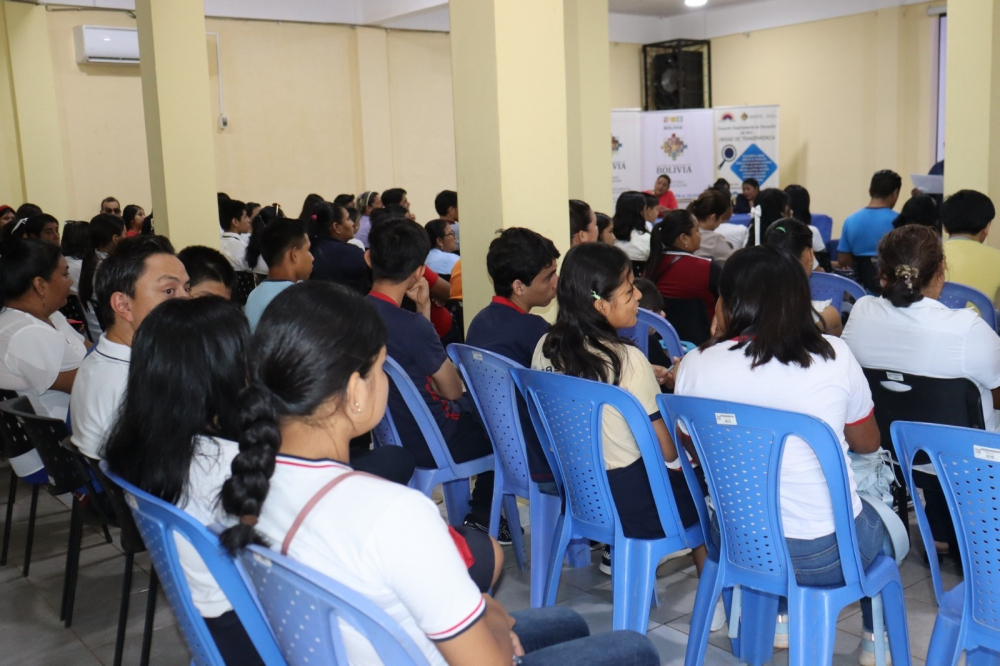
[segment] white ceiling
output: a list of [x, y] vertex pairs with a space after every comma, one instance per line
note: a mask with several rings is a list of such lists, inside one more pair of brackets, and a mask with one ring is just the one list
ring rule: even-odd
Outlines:
[[667, 17], [703, 11], [707, 9], [734, 4], [744, 4], [756, 0], [709, 0], [706, 6], [699, 8], [692, 8], [685, 5], [684, 0], [609, 0], [609, 10], [614, 13]]

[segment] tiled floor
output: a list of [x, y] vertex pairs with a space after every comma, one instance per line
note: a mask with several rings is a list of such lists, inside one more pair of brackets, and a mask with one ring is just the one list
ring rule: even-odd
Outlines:
[[[58, 619], [69, 522], [68, 507], [43, 491], [40, 496], [30, 574], [26, 579], [21, 574], [30, 492], [22, 483], [15, 508], [8, 564], [0, 569], [0, 663], [27, 666], [87, 666], [112, 663], [119, 605], [123, 557], [116, 544], [108, 545], [99, 531], [88, 529], [84, 539], [73, 626], [66, 630]], [[678, 559], [665, 566], [657, 586], [662, 605], [651, 610], [648, 634], [660, 652], [663, 664], [682, 665], [692, 609], [698, 582], [690, 559]], [[598, 571], [599, 552], [594, 551], [594, 564], [585, 569], [564, 569], [557, 602], [583, 614], [594, 633], [611, 630], [611, 579]], [[913, 551], [901, 567], [906, 593], [911, 647], [915, 665], [923, 666], [936, 611], [928, 568], [923, 562], [918, 538]], [[189, 663], [188, 653], [166, 601], [161, 594], [156, 615], [151, 664], [180, 666]], [[138, 664], [150, 564], [148, 558], [141, 554], [136, 561], [124, 660], [127, 665]], [[518, 571], [508, 548], [506, 570], [496, 590], [496, 598], [512, 611], [529, 607], [530, 573]], [[839, 620], [834, 664], [856, 665], [861, 625], [858, 604], [846, 609]], [[705, 664], [715, 665], [735, 664], [724, 630], [712, 635]], [[0, 471], [0, 521], [6, 508], [8, 469], [3, 466]], [[946, 587], [959, 580], [954, 568], [946, 564]], [[777, 651], [774, 664], [787, 664], [787, 651]]]

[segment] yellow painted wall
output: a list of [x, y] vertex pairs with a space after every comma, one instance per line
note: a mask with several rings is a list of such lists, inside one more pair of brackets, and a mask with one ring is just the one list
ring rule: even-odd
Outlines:
[[610, 43], [611, 100], [611, 109], [634, 108], [642, 108], [642, 45], [626, 43], [614, 43]]
[[933, 67], [933, 28], [938, 17], [927, 17], [926, 4], [922, 4], [720, 38], [712, 40], [712, 69], [713, 103], [717, 106], [748, 104], [780, 104], [780, 144], [781, 186], [796, 183], [806, 186], [812, 197], [812, 211], [833, 216], [835, 238], [845, 217], [868, 203], [867, 190], [872, 173], [885, 167], [899, 172], [904, 182], [899, 210], [911, 187], [910, 173], [925, 173], [934, 164]]
[[12, 205], [16, 207], [24, 195], [24, 186], [21, 174], [16, 123], [15, 101], [12, 88], [11, 67], [9, 56], [9, 45], [6, 38], [6, 23], [3, 3], [0, 1], [0, 204]]

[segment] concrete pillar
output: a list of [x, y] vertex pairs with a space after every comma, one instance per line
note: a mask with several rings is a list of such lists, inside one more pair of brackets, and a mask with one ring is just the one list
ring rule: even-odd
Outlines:
[[465, 322], [469, 322], [493, 295], [485, 261], [488, 247], [499, 228], [527, 226], [551, 239], [563, 253], [569, 247], [567, 151], [567, 111], [563, 0], [451, 0], [450, 10], [457, 174], [461, 211]]
[[[946, 194], [962, 189], [973, 189], [986, 193], [996, 202], [1000, 202], [1000, 4], [991, 0], [963, 0], [949, 4], [948, 17], [945, 149], [946, 153], [945, 190]], [[995, 247], [1000, 247], [1000, 234], [992, 233], [986, 241]]]
[[355, 90], [354, 127], [355, 156], [359, 181], [355, 194], [368, 190], [383, 191], [401, 184], [395, 183], [389, 85], [387, 34], [385, 29], [379, 28], [356, 27], [354, 31], [354, 75], [353, 86]]
[[0, 186], [10, 201], [3, 202], [16, 206], [28, 200], [63, 221], [68, 215], [67, 178], [57, 106], [55, 84], [45, 6], [4, 1], [0, 14], [5, 44], [0, 47], [0, 77], [6, 73], [6, 78], [0, 83], [0, 141], [4, 154], [0, 161]]
[[157, 233], [168, 235], [178, 250], [189, 245], [202, 245], [219, 248], [220, 228], [218, 221], [217, 192], [208, 67], [206, 53], [204, 7], [203, 0], [136, 0], [136, 14], [140, 48], [140, 62], [153, 211]]
[[588, 202], [597, 210], [602, 210], [612, 199], [610, 95], [610, 49], [608, 33], [608, 0], [564, 0], [568, 145], [568, 177], [570, 197]]

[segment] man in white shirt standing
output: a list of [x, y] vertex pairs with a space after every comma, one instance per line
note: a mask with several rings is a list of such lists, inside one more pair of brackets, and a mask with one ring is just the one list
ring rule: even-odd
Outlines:
[[246, 205], [242, 202], [233, 199], [219, 203], [219, 216], [222, 235], [220, 246], [221, 251], [227, 258], [236, 271], [249, 271], [250, 269], [246, 262], [245, 256], [249, 237], [243, 234], [250, 234], [252, 229], [251, 221], [246, 211]]
[[141, 322], [159, 303], [172, 298], [187, 298], [188, 277], [184, 266], [176, 256], [169, 240], [163, 236], [142, 235], [122, 240], [100, 266], [96, 279], [96, 296], [104, 322], [112, 322], [78, 370], [70, 401], [70, 419], [73, 433], [71, 440], [80, 452], [93, 459], [101, 459], [103, 447], [113, 425], [116, 413], [127, 386], [132, 340]]

